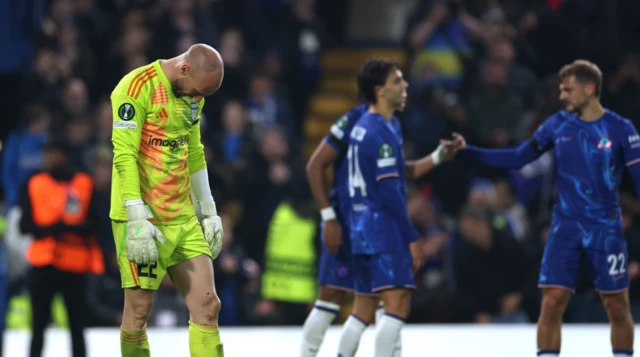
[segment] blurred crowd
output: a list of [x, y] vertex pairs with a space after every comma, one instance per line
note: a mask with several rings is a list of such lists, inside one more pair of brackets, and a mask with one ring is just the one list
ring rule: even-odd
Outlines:
[[[220, 91], [206, 100], [201, 123], [211, 185], [225, 229], [223, 251], [215, 262], [216, 287], [222, 300], [221, 325], [300, 324], [314, 295], [304, 301], [273, 298], [264, 294], [262, 277], [266, 267], [265, 251], [281, 225], [303, 227], [302, 222], [317, 224], [319, 218], [304, 176], [303, 128], [306, 106], [322, 77], [320, 57], [328, 49], [346, 45], [326, 29], [330, 18], [317, 16], [315, 0], [196, 0], [142, 1], [54, 0], [49, 2], [29, 1], [33, 40], [29, 67], [11, 87], [21, 119], [3, 142], [0, 178], [7, 220], [5, 241], [13, 243], [8, 251], [17, 256], [26, 239], [13, 227], [21, 212], [14, 211], [18, 193], [28, 177], [39, 170], [42, 161], [41, 144], [52, 137], [64, 137], [74, 149], [73, 164], [93, 175], [98, 190], [97, 199], [104, 218], [99, 239], [105, 258], [106, 274], [90, 277], [88, 291], [90, 326], [119, 326], [123, 299], [108, 213], [112, 164], [110, 92], [124, 74], [155, 59], [176, 56], [198, 41], [217, 47], [225, 63], [225, 79]], [[564, 64], [583, 57], [599, 64], [605, 76], [604, 105], [637, 123], [640, 117], [640, 57], [639, 26], [632, 15], [640, 12], [639, 4], [630, 1], [568, 0], [441, 0], [421, 0], [406, 22], [406, 34], [401, 45], [410, 55], [409, 67], [404, 69], [410, 84], [409, 104], [403, 115], [407, 157], [423, 157], [436, 147], [439, 139], [460, 131], [469, 143], [485, 147], [508, 147], [526, 140], [546, 117], [561, 108], [555, 72]], [[457, 160], [444, 164], [423, 179], [410, 185], [409, 213], [421, 235], [428, 260], [418, 274], [411, 322], [522, 322], [537, 320], [538, 293], [536, 281], [554, 196], [553, 156], [548, 154], [519, 170], [498, 170]], [[637, 224], [640, 207], [628, 176], [621, 187], [625, 229], [630, 251], [631, 299], [636, 318], [640, 319], [640, 237]], [[189, 312], [167, 277], [158, 292], [150, 326], [186, 325]], [[569, 322], [599, 322], [607, 320], [585, 270], [565, 320]], [[21, 326], [27, 266], [18, 258], [9, 259], [10, 327]], [[312, 243], [316, 256], [320, 245], [316, 230], [299, 229], [300, 241]]]

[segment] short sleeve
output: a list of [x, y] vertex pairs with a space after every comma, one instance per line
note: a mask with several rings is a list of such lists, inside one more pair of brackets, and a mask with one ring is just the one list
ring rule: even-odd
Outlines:
[[330, 128], [330, 133], [325, 137], [325, 141], [338, 152], [343, 152], [347, 149], [349, 141], [349, 137], [350, 121], [348, 115], [349, 114], [345, 114], [336, 120], [336, 121]]
[[621, 135], [622, 149], [624, 160], [627, 167], [640, 163], [640, 137], [636, 129], [632, 123], [628, 120], [624, 120], [621, 131]]
[[555, 131], [554, 129], [556, 125], [557, 117], [556, 115], [550, 117], [541, 124], [534, 134], [533, 139], [535, 143], [534, 148], [540, 152], [544, 152], [550, 149], [554, 146], [555, 140]]
[[390, 135], [386, 135], [386, 131], [375, 136], [375, 140], [372, 141], [372, 147], [369, 148], [372, 155], [375, 159], [375, 164], [376, 182], [386, 178], [396, 178], [400, 177], [399, 168], [399, 156], [401, 153], [398, 146], [397, 139]]

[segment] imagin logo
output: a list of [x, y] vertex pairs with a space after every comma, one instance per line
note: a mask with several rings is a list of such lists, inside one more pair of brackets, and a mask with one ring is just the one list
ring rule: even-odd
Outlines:
[[173, 140], [164, 140], [159, 138], [155, 138], [150, 135], [148, 142], [149, 145], [154, 146], [169, 147], [172, 152], [174, 149], [188, 145], [189, 139], [191, 137], [187, 136]]

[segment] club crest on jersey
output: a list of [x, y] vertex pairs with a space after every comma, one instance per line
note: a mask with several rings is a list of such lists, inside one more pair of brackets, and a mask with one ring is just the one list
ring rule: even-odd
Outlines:
[[194, 123], [195, 123], [197, 115], [198, 108], [198, 104], [194, 102], [195, 103], [191, 103], [191, 122]]
[[607, 150], [611, 148], [612, 144], [611, 140], [608, 137], [604, 136], [599, 139], [599, 141], [597, 147], [602, 150]]
[[124, 103], [119, 107], [118, 111], [118, 115], [122, 120], [127, 121], [132, 120], [135, 115], [135, 109], [133, 105], [129, 103]]

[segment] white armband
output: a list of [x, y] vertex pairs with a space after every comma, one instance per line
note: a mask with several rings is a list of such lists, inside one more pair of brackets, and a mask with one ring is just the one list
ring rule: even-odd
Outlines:
[[326, 221], [336, 219], [336, 214], [333, 208], [333, 207], [330, 206], [325, 208], [320, 211], [321, 215], [323, 221]]
[[447, 153], [447, 148], [444, 146], [440, 145], [433, 151], [431, 155], [431, 159], [435, 166], [441, 163], [443, 158]]

